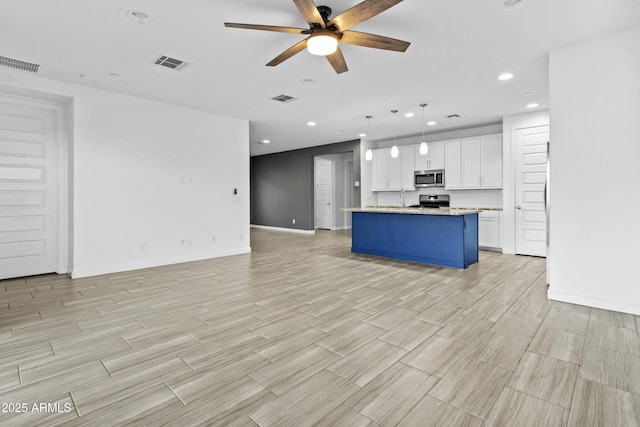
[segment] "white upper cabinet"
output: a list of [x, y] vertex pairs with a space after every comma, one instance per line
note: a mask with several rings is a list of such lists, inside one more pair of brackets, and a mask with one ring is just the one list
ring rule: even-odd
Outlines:
[[457, 189], [462, 188], [461, 149], [461, 143], [458, 141], [451, 141], [446, 143], [444, 147], [445, 155], [445, 189]]
[[[449, 188], [475, 189], [482, 188], [502, 188], [502, 135], [489, 135], [480, 137], [466, 138], [458, 142], [460, 146], [459, 150], [451, 148], [447, 153], [445, 173]], [[460, 180], [457, 179], [458, 167], [460, 171]], [[456, 175], [449, 180], [450, 173]]]
[[408, 146], [400, 147], [401, 164], [401, 172], [402, 176], [401, 181], [401, 185], [402, 189], [411, 191], [415, 190], [414, 183], [415, 159], [415, 154], [414, 145]]
[[391, 149], [389, 148], [378, 149], [373, 150], [372, 169], [373, 176], [372, 183], [372, 191], [399, 191], [402, 187], [402, 154], [395, 158], [390, 155]]
[[382, 191], [387, 189], [388, 183], [388, 172], [390, 153], [388, 149], [378, 149], [372, 150], [373, 154], [372, 163], [372, 191]]
[[492, 136], [494, 137], [483, 138], [481, 143], [482, 145], [481, 153], [482, 157], [482, 186], [487, 187], [502, 188], [503, 184], [502, 155], [502, 136]]
[[388, 181], [388, 190], [394, 190], [399, 191], [402, 187], [402, 160], [401, 151], [397, 157], [392, 157], [390, 153], [391, 151], [390, 149], [388, 150], [389, 156]]
[[465, 140], [461, 141], [462, 183], [462, 187], [466, 188], [479, 187], [481, 186], [481, 177], [482, 173], [481, 162], [481, 139], [475, 139], [473, 140]]
[[437, 142], [435, 143], [428, 143], [429, 151], [428, 149], [428, 154], [424, 155], [420, 154], [419, 145], [415, 146], [414, 154], [415, 156], [415, 170], [422, 170], [445, 169], [445, 152], [444, 143]]
[[373, 150], [373, 164], [372, 191], [386, 191], [415, 190], [413, 183], [415, 170], [430, 170], [445, 169], [445, 189], [502, 189], [502, 134], [489, 135], [429, 143], [428, 155], [421, 155], [419, 151], [419, 145], [408, 145], [399, 147], [399, 155], [396, 159], [390, 156], [391, 148], [386, 148]]

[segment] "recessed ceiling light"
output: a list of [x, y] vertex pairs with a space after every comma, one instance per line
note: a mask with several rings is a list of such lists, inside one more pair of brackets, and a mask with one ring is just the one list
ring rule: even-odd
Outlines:
[[316, 122], [310, 121], [306, 124], [311, 127], [316, 126]]
[[270, 142], [270, 140], [266, 139], [262, 140], [262, 143], [265, 144], [269, 144]]
[[427, 124], [428, 126], [432, 126], [436, 125], [436, 122], [434, 121], [431, 121], [427, 122]]
[[507, 73], [509, 72], [505, 73], [504, 73], [499, 76], [498, 79], [502, 81], [510, 80], [510, 79], [514, 78], [514, 75], [511, 73]]
[[135, 22], [143, 24], [148, 23], [152, 21], [152, 18], [146, 13], [142, 11], [138, 10], [130, 10], [126, 13], [128, 17]]
[[539, 104], [535, 103], [531, 103], [527, 105], [526, 104], [526, 108], [535, 108], [539, 106]]
[[310, 85], [308, 84], [313, 84], [314, 82], [314, 80], [309, 78], [304, 78], [306, 79], [302, 79], [301, 82], [303, 84]]
[[414, 117], [414, 113], [412, 112], [407, 112], [409, 113], [405, 113], [405, 117], [410, 118], [410, 117]]
[[532, 94], [532, 92], [526, 92], [525, 91], [524, 96], [531, 96]]
[[360, 132], [359, 137], [363, 138], [361, 137], [366, 137], [367, 136], [366, 133], [361, 133]]
[[81, 74], [80, 77], [83, 81], [88, 82], [92, 82], [93, 80], [91, 76], [83, 74]]
[[503, 7], [506, 9], [514, 9], [519, 7], [523, 5], [525, 0], [504, 0], [504, 2]]

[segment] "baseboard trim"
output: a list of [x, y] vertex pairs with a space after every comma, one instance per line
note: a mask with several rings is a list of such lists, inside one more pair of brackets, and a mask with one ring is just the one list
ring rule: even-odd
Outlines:
[[550, 288], [547, 295], [550, 300], [552, 300], [569, 303], [585, 306], [608, 310], [636, 315], [640, 315], [640, 306], [635, 304], [630, 304], [617, 301], [611, 301], [580, 295], [570, 294], [554, 291]]
[[84, 269], [76, 269], [69, 273], [70, 277], [73, 279], [103, 275], [150, 268], [204, 260], [249, 253], [251, 252], [251, 248], [245, 248], [209, 253], [194, 254], [192, 255], [145, 261], [128, 264], [123, 264]]
[[309, 230], [293, 229], [289, 228], [277, 227], [258, 225], [251, 224], [250, 226], [251, 228], [255, 228], [275, 231], [288, 232], [292, 233], [311, 234], [315, 234], [315, 230]]

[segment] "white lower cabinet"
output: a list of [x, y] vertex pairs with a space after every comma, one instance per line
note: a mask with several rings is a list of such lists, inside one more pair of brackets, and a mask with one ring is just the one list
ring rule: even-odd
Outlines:
[[478, 246], [482, 248], [488, 249], [501, 250], [502, 246], [501, 244], [500, 221], [500, 211], [495, 211], [490, 210], [486, 211], [483, 211], [478, 214]]

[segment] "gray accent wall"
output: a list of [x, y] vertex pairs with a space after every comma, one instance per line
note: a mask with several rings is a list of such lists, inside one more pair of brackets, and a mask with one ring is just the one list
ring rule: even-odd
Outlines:
[[[360, 172], [360, 139], [339, 143], [259, 156], [251, 156], [250, 171], [251, 224], [265, 226], [303, 230], [315, 230], [314, 216], [315, 203], [314, 196], [314, 157], [332, 154], [353, 153], [354, 169], [353, 181], [361, 181]], [[359, 206], [360, 196], [360, 187], [354, 187], [353, 203]], [[295, 219], [295, 224], [291, 223]]]

